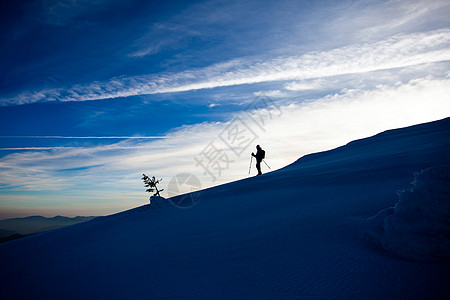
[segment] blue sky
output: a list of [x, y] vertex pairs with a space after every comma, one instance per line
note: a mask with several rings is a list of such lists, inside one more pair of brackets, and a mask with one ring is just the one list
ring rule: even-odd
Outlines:
[[[166, 188], [172, 177], [180, 173], [195, 174], [204, 188], [247, 177], [250, 154], [258, 142], [267, 152], [267, 161], [273, 169], [281, 168], [305, 154], [325, 150], [389, 129], [443, 118], [450, 116], [450, 4], [446, 1], [183, 1], [160, 2], [119, 0], [13, 1], [1, 4], [0, 71], [0, 218], [38, 214], [45, 215], [98, 215], [116, 212], [146, 203], [148, 198], [140, 178], [142, 173], [163, 178], [162, 188]], [[247, 136], [237, 140], [230, 136], [232, 129], [246, 130]], [[216, 150], [216, 159], [205, 166], [207, 155]]]

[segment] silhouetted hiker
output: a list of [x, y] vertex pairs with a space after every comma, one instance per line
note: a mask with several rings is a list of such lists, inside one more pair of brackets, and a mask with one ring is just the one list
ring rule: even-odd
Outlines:
[[265, 157], [265, 151], [262, 149], [261, 149], [260, 145], [257, 145], [256, 147], [257, 151], [256, 154], [252, 153], [252, 157], [253, 155], [256, 159], [256, 167], [258, 171], [258, 174], [256, 175], [260, 175], [262, 174], [261, 169], [261, 162]]

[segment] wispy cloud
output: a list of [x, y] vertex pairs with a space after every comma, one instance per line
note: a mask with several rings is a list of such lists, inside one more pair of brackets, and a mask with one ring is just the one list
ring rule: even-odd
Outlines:
[[275, 98], [279, 98], [286, 97], [287, 95], [287, 94], [280, 90], [268, 90], [264, 91], [254, 92], [254, 95], [257, 96], [264, 95], [268, 97]]
[[326, 86], [323, 80], [319, 79], [315, 79], [317, 80], [309, 80], [290, 82], [285, 84], [284, 87], [287, 90], [293, 91], [312, 90], [319, 90], [325, 88]]
[[187, 8], [172, 16], [167, 20], [150, 24], [144, 29], [144, 33], [140, 38], [136, 40], [132, 46], [132, 50], [128, 56], [138, 58], [159, 53], [165, 50], [186, 49], [193, 39], [202, 39], [202, 40], [223, 38], [224, 40], [233, 39], [233, 34], [229, 34], [230, 31], [236, 31], [236, 26], [248, 28], [245, 24], [251, 14], [252, 21], [247, 26], [251, 26], [255, 20], [258, 20], [265, 15], [263, 7], [270, 4], [271, 1], [264, 1], [260, 3], [237, 1], [209, 0], [187, 6]]
[[299, 56], [280, 57], [266, 61], [255, 62], [242, 59], [214, 65], [205, 68], [195, 69], [173, 74], [139, 76], [114, 79], [106, 82], [97, 82], [87, 85], [78, 85], [66, 90], [61, 89], [43, 90], [38, 92], [21, 94], [16, 97], [1, 100], [1, 105], [14, 105], [44, 101], [80, 101], [97, 100], [149, 94], [170, 93], [190, 91], [194, 90], [275, 81], [302, 80], [366, 72], [385, 69], [399, 68], [442, 61], [450, 60], [450, 29], [442, 29], [431, 32], [399, 35], [377, 42], [348, 46], [327, 51], [312, 52]]
[[185, 41], [200, 34], [197, 30], [190, 28], [189, 24], [180, 25], [184, 21], [172, 21], [175, 23], [167, 24], [153, 24], [146, 34], [134, 43], [140, 49], [132, 52], [128, 56], [138, 58], [158, 53], [163, 50], [178, 47]]
[[[42, 147], [10, 147], [0, 148], [0, 151], [14, 151], [35, 150], [66, 150], [78, 148], [79, 149], [87, 149], [87, 147], [81, 147], [83, 146], [78, 147], [74, 147], [66, 146], [68, 147], [61, 146], [63, 147], [55, 146], [44, 147], [46, 146]], [[107, 150], [121, 150], [132, 149], [147, 148], [144, 146], [120, 146], [112, 148]]]
[[44, 0], [42, 4], [42, 13], [43, 21], [49, 24], [54, 25], [61, 26], [66, 25], [73, 21], [78, 17], [83, 14], [87, 12], [98, 11], [104, 10], [107, 6], [113, 2], [117, 2], [119, 0], [78, 0], [66, 1]]
[[32, 150], [49, 150], [66, 149], [70, 149], [74, 147], [3, 147], [5, 148], [0, 148], [0, 151], [15, 151]]
[[444, 21], [450, 10], [449, 2], [444, 0], [426, 1], [415, 0], [411, 1], [395, 1], [385, 1], [377, 3], [370, 7], [370, 14], [366, 13], [356, 13], [355, 17], [347, 22], [340, 22], [340, 24], [336, 21], [331, 24], [336, 30], [341, 30], [347, 33], [351, 31], [342, 27], [359, 28], [352, 33], [358, 40], [365, 40], [396, 33], [422, 30], [428, 26], [433, 27], [431, 24]]

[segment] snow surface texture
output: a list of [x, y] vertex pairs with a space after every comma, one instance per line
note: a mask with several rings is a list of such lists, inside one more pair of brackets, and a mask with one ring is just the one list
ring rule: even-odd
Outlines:
[[415, 179], [412, 183], [412, 188], [398, 191], [399, 200], [394, 207], [388, 208], [381, 211], [374, 217], [369, 219], [369, 225], [371, 229], [368, 234], [371, 239], [384, 249], [403, 258], [419, 261], [437, 261], [450, 262], [450, 166], [435, 166], [414, 174]]
[[[398, 199], [395, 193], [409, 185], [414, 172], [438, 165], [450, 165], [450, 118], [439, 121], [385, 132], [369, 138], [356, 141], [332, 150], [305, 156], [285, 168], [258, 176], [203, 190], [191, 208], [179, 209], [175, 206], [153, 209], [146, 205], [114, 215], [0, 244], [0, 299], [250, 299], [450, 299], [450, 268], [448, 263], [420, 263], [391, 256], [363, 238], [367, 228], [366, 220], [384, 208], [394, 206]], [[183, 196], [166, 199], [173, 203], [179, 203]]]

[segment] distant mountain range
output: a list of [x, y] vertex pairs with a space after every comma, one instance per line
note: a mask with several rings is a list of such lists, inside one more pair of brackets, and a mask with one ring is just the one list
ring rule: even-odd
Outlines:
[[0, 220], [0, 243], [11, 240], [19, 238], [33, 234], [47, 231], [71, 225], [88, 221], [97, 217], [93, 216], [78, 216], [73, 218], [61, 216], [57, 216], [52, 218], [48, 218], [41, 216], [29, 216], [31, 217], [19, 218], [14, 218], [10, 219]]

